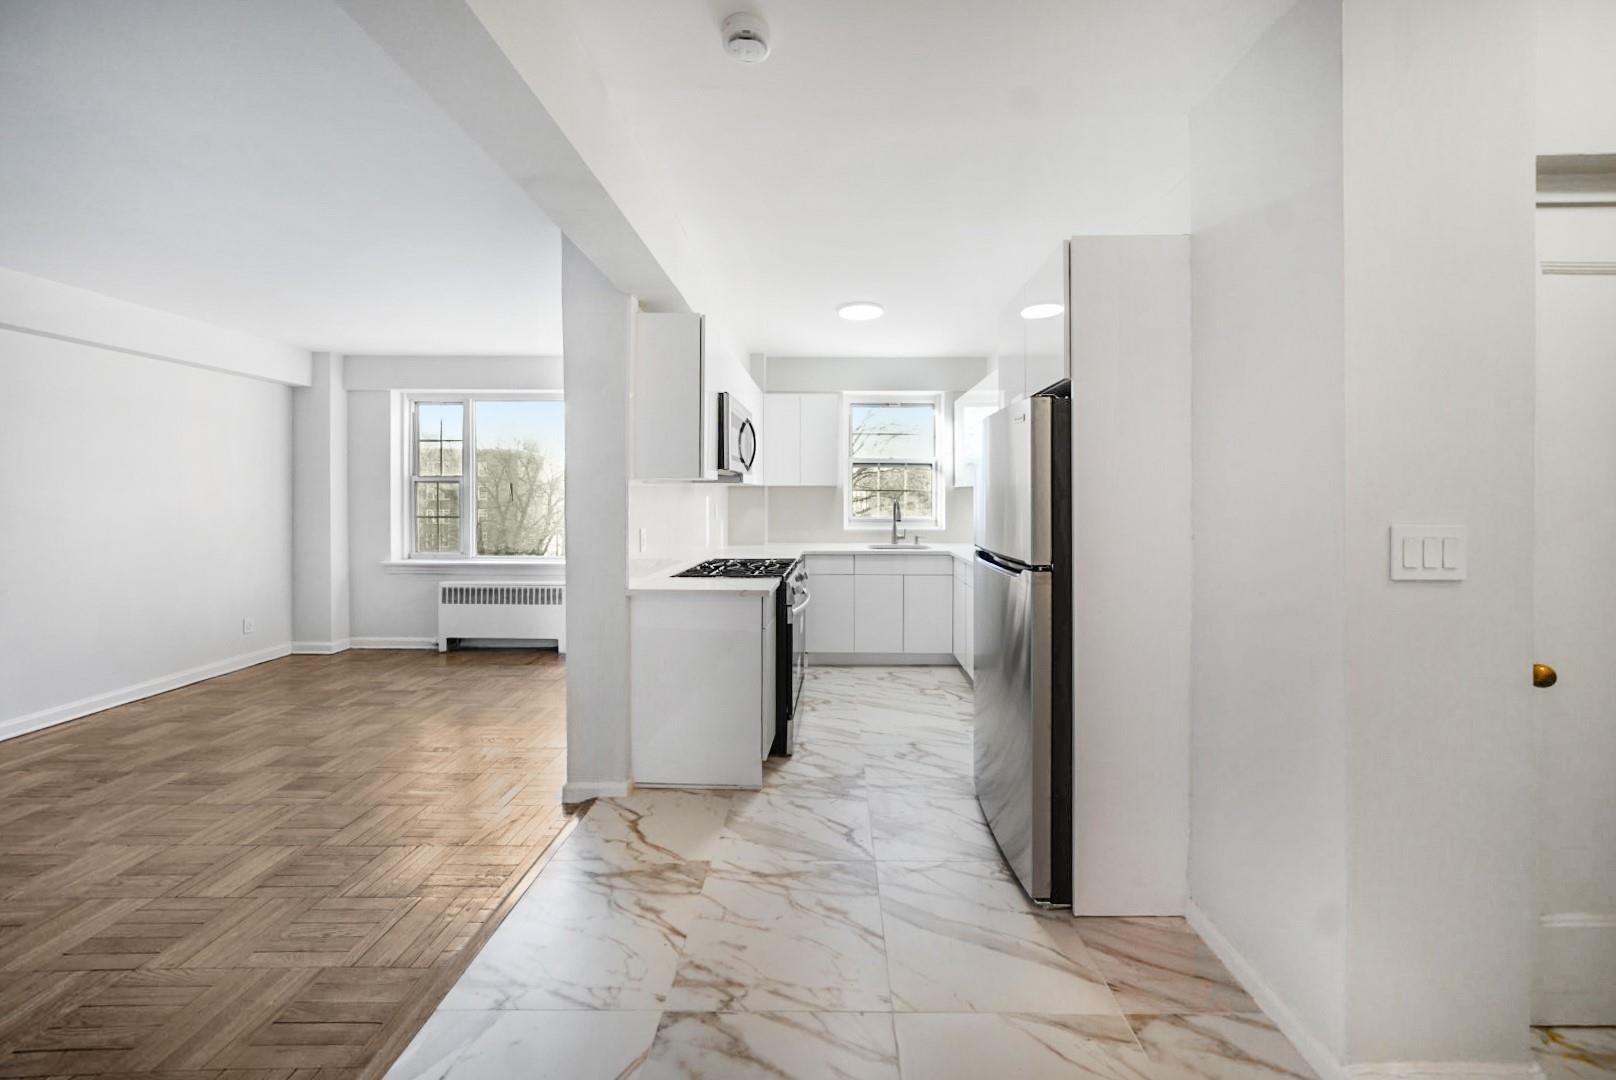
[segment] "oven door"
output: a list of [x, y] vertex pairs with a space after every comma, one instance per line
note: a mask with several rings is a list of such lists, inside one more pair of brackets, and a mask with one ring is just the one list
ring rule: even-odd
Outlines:
[[806, 624], [810, 596], [807, 589], [805, 571], [797, 570], [782, 583], [779, 594], [781, 607], [779, 643], [776, 679], [776, 708], [777, 728], [775, 741], [771, 751], [774, 755], [788, 755], [794, 752], [797, 726], [797, 711], [805, 676]]

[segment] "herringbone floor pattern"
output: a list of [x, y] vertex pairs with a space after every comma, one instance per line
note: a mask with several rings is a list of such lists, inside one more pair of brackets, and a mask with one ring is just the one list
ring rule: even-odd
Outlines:
[[73, 1076], [258, 1080], [379, 1076], [435, 1005], [566, 820], [558, 798], [564, 770], [565, 694], [563, 663], [554, 653], [514, 652], [368, 652], [286, 658], [0, 744], [0, 1077]]

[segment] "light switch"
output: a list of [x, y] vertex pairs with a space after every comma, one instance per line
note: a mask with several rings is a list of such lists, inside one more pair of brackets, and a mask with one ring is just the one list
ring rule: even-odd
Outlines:
[[1390, 532], [1390, 576], [1393, 581], [1461, 581], [1467, 577], [1466, 531], [1464, 526], [1430, 525], [1392, 525]]

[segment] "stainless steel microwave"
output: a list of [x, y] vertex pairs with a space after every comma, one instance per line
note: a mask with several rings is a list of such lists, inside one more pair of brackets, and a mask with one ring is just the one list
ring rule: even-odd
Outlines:
[[717, 469], [720, 477], [736, 479], [746, 476], [751, 470], [756, 460], [758, 445], [757, 432], [750, 413], [729, 392], [719, 392], [718, 396], [718, 438]]

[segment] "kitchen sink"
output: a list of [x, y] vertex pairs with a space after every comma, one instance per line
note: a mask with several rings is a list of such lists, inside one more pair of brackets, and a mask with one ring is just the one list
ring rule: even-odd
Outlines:
[[907, 543], [874, 543], [867, 545], [870, 549], [884, 550], [891, 550], [920, 551], [931, 550], [930, 545]]

